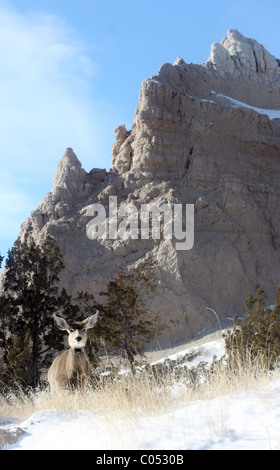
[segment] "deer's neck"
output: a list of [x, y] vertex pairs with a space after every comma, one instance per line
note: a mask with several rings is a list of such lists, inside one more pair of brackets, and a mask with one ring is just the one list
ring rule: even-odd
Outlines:
[[85, 352], [84, 348], [78, 349], [74, 349], [70, 348], [68, 358], [72, 368], [83, 367], [84, 364], [87, 360], [87, 356]]

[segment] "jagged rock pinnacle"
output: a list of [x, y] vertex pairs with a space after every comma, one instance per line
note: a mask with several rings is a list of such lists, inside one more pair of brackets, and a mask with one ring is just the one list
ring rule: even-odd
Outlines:
[[74, 152], [72, 148], [67, 148], [65, 151], [63, 156], [59, 162], [57, 168], [55, 175], [53, 179], [53, 187], [68, 187], [70, 183], [73, 186], [73, 182], [81, 177], [81, 173], [86, 173], [82, 169], [81, 163]]
[[240, 75], [249, 78], [256, 78], [256, 74], [265, 74], [270, 77], [271, 82], [276, 78], [272, 76], [276, 74], [279, 81], [280, 75], [280, 69], [277, 61], [263, 46], [253, 39], [247, 38], [240, 33], [237, 29], [230, 29], [226, 38], [222, 39], [221, 43], [214, 43], [211, 48], [211, 53], [207, 64], [212, 64], [215, 69], [223, 73]]
[[[280, 110], [280, 68], [276, 59], [257, 41], [246, 38], [236, 30], [230, 30], [226, 38], [212, 46], [210, 58], [205, 64], [188, 64], [180, 57], [172, 64], [164, 64], [156, 75], [143, 81], [131, 132], [123, 125], [116, 127], [116, 142], [112, 150], [112, 168], [109, 176], [105, 170], [86, 173], [72, 149], [68, 148], [58, 165], [54, 180], [54, 187], [29, 219], [34, 229], [34, 234], [40, 241], [47, 233], [55, 237], [63, 253], [66, 268], [61, 276], [61, 283], [71, 295], [85, 290], [97, 297], [117, 271], [117, 266], [129, 267], [137, 264], [151, 254], [157, 265], [158, 288], [148, 306], [159, 310], [162, 323], [168, 323], [171, 318], [178, 321], [175, 328], [165, 332], [160, 342], [161, 346], [187, 340], [198, 332], [217, 325], [216, 318], [204, 308], [210, 307], [217, 311], [222, 322], [241, 311], [244, 299], [259, 283], [268, 295], [268, 303], [273, 303], [279, 282], [280, 248], [279, 181], [280, 127], [279, 113], [264, 112], [269, 109]], [[107, 238], [92, 240], [86, 236], [86, 226], [89, 220], [85, 210], [89, 205], [99, 203], [108, 214], [109, 196], [117, 196], [119, 207], [117, 222], [125, 225], [126, 204], [130, 202], [138, 209], [144, 204], [154, 204], [160, 207], [167, 202], [180, 205], [193, 204], [195, 211], [194, 247], [188, 251], [176, 251], [174, 239], [137, 239], [129, 236], [114, 240]], [[22, 237], [28, 224], [22, 227]]]

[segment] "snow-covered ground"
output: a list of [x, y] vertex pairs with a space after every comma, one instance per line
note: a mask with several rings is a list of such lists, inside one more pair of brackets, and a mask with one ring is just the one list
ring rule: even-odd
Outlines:
[[[199, 449], [212, 450], [232, 449], [241, 450], [280, 449], [280, 383], [279, 379], [260, 389], [226, 395], [209, 400], [202, 400], [190, 402], [182, 402], [173, 406], [167, 411], [160, 411], [149, 416], [138, 410], [133, 416], [127, 416], [122, 411], [116, 412], [110, 412], [101, 409], [97, 411], [85, 410], [79, 411], [45, 410], [36, 413], [29, 418], [16, 425], [25, 432], [13, 445], [6, 444], [3, 450], [66, 450], [70, 449], [123, 450], [180, 450]], [[223, 348], [221, 340], [209, 342], [199, 349], [199, 359], [209, 361], [214, 354], [218, 357], [223, 354]], [[13, 425], [9, 424], [5, 427], [11, 429]], [[198, 361], [197, 355], [194, 361]]]
[[69, 412], [57, 410], [47, 410], [38, 412], [19, 425], [26, 432], [16, 444], [8, 446], [5, 449], [24, 450], [68, 450], [72, 449], [123, 450], [191, 450], [220, 450], [225, 449], [230, 450], [273, 450], [280, 449], [280, 409], [279, 405], [280, 391], [280, 380], [257, 392], [253, 391], [220, 397], [209, 401], [200, 401], [181, 405], [167, 413], [162, 413], [156, 416], [140, 417], [135, 421], [126, 420], [122, 417], [114, 416], [104, 416], [103, 412], [93, 412], [89, 411]]

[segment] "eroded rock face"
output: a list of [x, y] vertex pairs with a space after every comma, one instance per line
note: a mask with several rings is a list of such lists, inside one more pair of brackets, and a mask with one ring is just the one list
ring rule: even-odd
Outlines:
[[[211, 48], [211, 54], [208, 60], [208, 64], [213, 66], [219, 73], [230, 74], [240, 76], [247, 78], [251, 78], [251, 77], [257, 81], [261, 80], [275, 84], [279, 83], [280, 70], [277, 60], [260, 44], [255, 40], [244, 37], [241, 33], [234, 29], [228, 31], [228, 36], [221, 41], [221, 43], [214, 43]], [[264, 77], [260, 78], [260, 74], [264, 74]]]
[[[143, 82], [131, 132], [123, 125], [116, 128], [116, 141], [112, 150], [112, 167], [109, 173], [95, 169], [86, 174], [72, 149], [67, 149], [58, 166], [53, 189], [29, 217], [39, 241], [48, 233], [56, 238], [64, 255], [66, 268], [61, 282], [71, 293], [86, 289], [98, 295], [119, 265], [132, 266], [151, 252], [158, 263], [158, 290], [151, 304], [162, 311], [162, 320], [178, 319], [178, 326], [166, 332], [160, 339], [161, 346], [189, 339], [199, 331], [217, 324], [217, 319], [204, 307], [211, 307], [219, 314], [221, 321], [239, 312], [244, 300], [259, 282], [265, 290], [271, 304], [280, 280], [279, 272], [280, 250], [279, 182], [280, 156], [280, 105], [280, 69], [278, 61], [255, 40], [245, 38], [237, 30], [230, 30], [226, 39], [212, 46], [209, 60], [203, 65], [187, 64], [179, 57], [174, 64], [164, 64], [157, 75]], [[146, 203], [195, 204], [195, 243], [191, 251], [176, 251], [174, 240], [148, 239], [90, 240], [86, 234], [86, 226], [90, 219], [85, 207], [98, 202], [108, 208], [109, 196], [117, 196], [120, 205], [132, 202], [137, 206]], [[23, 223], [22, 234], [27, 225]]]

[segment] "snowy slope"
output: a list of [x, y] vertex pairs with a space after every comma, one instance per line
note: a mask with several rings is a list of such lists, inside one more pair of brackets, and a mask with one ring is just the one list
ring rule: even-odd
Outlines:
[[[191, 347], [168, 356], [168, 361], [178, 361], [185, 356], [188, 357], [187, 355], [194, 356], [191, 360], [187, 360], [182, 362], [189, 367], [196, 367], [200, 362], [211, 363], [214, 356], [218, 359], [225, 354], [224, 342], [221, 338], [221, 340], [217, 340], [209, 341], [204, 344], [196, 346]], [[162, 363], [167, 360], [164, 358], [157, 361], [156, 363]]]
[[[159, 450], [218, 449], [253, 449], [280, 449], [280, 381], [274, 381], [268, 386], [256, 391], [242, 392], [226, 395], [210, 400], [203, 400], [185, 403], [180, 403], [166, 411], [161, 411], [157, 414], [146, 416], [140, 411], [131, 417], [126, 416], [121, 410], [117, 413], [104, 410], [94, 411], [87, 410], [81, 411], [46, 410], [38, 412], [18, 425], [26, 433], [14, 444], [5, 446], [4, 450], [51, 450], [56, 449], [139, 450]], [[214, 355], [218, 356], [223, 353], [222, 341], [213, 341], [206, 344], [200, 352], [200, 359], [209, 361]]]
[[7, 447], [7, 449], [22, 450], [82, 449], [113, 450], [118, 449], [173, 450], [204, 449], [213, 450], [231, 449], [239, 450], [280, 449], [280, 409], [279, 405], [280, 391], [280, 380], [259, 392], [240, 393], [211, 400], [182, 404], [169, 412], [149, 417], [139, 416], [136, 423], [117, 416], [108, 417], [101, 412], [97, 413], [88, 411], [80, 412], [70, 412], [55, 410], [48, 410], [37, 413], [20, 425], [26, 434], [15, 444]]

